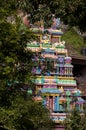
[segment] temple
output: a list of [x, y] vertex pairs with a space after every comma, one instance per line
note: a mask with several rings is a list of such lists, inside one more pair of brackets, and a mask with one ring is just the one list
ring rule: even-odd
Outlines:
[[36, 89], [35, 94], [34, 100], [39, 102], [43, 102], [41, 103], [50, 110], [50, 116], [57, 124], [63, 121], [66, 117], [66, 113], [73, 110], [75, 108], [76, 108], [81, 112], [83, 112], [83, 108], [84, 100], [81, 98], [82, 92], [78, 89], [76, 81], [73, 75], [73, 70], [72, 59], [69, 55], [68, 57], [68, 52], [65, 45], [65, 41], [61, 41], [61, 37], [63, 33], [60, 28], [56, 28], [53, 26], [49, 29], [45, 29], [42, 27], [35, 27], [31, 28], [31, 29], [37, 37], [38, 37], [36, 41], [32, 41], [28, 43], [27, 44], [27, 50], [31, 50], [34, 54], [34, 58], [32, 59], [34, 62], [34, 67], [32, 68], [32, 72], [35, 76], [36, 74], [36, 79], [33, 80]]

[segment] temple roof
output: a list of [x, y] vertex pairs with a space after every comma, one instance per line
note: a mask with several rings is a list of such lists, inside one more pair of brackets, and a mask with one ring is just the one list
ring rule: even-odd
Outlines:
[[47, 49], [43, 49], [42, 52], [46, 52], [55, 53], [55, 51], [50, 49], [51, 48], [45, 48]]
[[50, 34], [57, 35], [62, 35], [64, 33], [59, 29], [55, 29], [49, 28], [51, 29], [47, 29], [47, 30]]
[[40, 91], [43, 93], [59, 93], [57, 94], [63, 93], [58, 89], [52, 89], [54, 88], [50, 89], [49, 88], [45, 89], [44, 88]]
[[85, 100], [83, 98], [79, 97], [78, 98], [78, 102], [85, 102]]

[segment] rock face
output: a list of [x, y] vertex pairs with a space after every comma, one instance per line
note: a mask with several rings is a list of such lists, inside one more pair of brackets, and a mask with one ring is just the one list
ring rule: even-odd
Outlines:
[[24, 25], [27, 25], [25, 26], [30, 27], [30, 22], [28, 16], [29, 15], [27, 15], [23, 17], [23, 21]]

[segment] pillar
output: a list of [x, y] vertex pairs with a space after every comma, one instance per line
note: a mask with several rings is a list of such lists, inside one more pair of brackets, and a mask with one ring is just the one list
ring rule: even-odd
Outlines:
[[46, 108], [46, 106], [47, 100], [46, 102], [46, 97], [43, 97], [42, 105], [43, 104]]
[[54, 105], [54, 111], [59, 111], [59, 96], [55, 96]]

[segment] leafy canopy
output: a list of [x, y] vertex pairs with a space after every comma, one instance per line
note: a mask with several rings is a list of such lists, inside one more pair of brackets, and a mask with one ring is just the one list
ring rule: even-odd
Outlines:
[[23, 24], [21, 20], [17, 15], [17, 4], [16, 0], [7, 0], [9, 1], [4, 0], [0, 0], [0, 49], [0, 128], [5, 128], [11, 130], [28, 130], [32, 129], [32, 130], [36, 129], [47, 130], [52, 129], [52, 121], [50, 120], [49, 113], [42, 105], [43, 104], [39, 103], [33, 102], [32, 97], [31, 95], [28, 95], [27, 90], [23, 89], [23, 88], [26, 82], [30, 87], [33, 87], [33, 83], [32, 85], [31, 80], [32, 75], [31, 70], [33, 64], [32, 60], [33, 54], [32, 52], [26, 50], [27, 42], [31, 41], [34, 37], [34, 36], [30, 30], [25, 26]]
[[17, 2], [17, 6], [20, 10], [21, 9], [25, 12], [27, 12], [27, 14], [30, 14], [31, 22], [34, 23], [36, 21], [40, 20], [44, 20], [44, 23], [45, 27], [50, 26], [52, 22], [52, 18], [51, 20], [53, 13], [55, 16], [56, 17], [60, 17], [62, 22], [63, 21], [66, 24], [68, 24], [72, 26], [76, 26], [79, 27], [80, 30], [85, 31], [86, 31], [86, 26], [85, 22], [86, 16], [86, 2], [83, 0], [53, 0], [55, 1], [51, 0], [32, 0], [34, 1], [28, 0], [21, 0], [20, 2], [20, 0]]
[[65, 129], [68, 130], [85, 130], [86, 128], [86, 124], [85, 119], [86, 121], [86, 116], [78, 111], [79, 110], [74, 109], [71, 113], [70, 112], [64, 122]]

